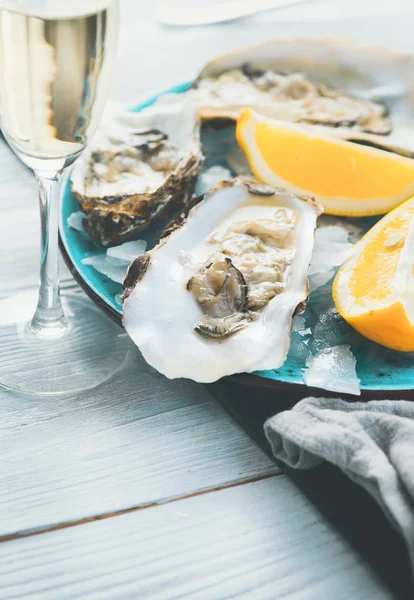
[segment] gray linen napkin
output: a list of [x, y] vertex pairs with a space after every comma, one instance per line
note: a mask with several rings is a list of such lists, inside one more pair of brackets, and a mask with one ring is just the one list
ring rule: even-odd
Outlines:
[[339, 467], [355, 482], [363, 486], [377, 501], [393, 525], [406, 540], [412, 567], [414, 574], [414, 402], [397, 401], [347, 402], [338, 399], [316, 398], [305, 398], [291, 410], [277, 414], [265, 423], [265, 432], [276, 458], [297, 469], [309, 469], [318, 465], [325, 460]]

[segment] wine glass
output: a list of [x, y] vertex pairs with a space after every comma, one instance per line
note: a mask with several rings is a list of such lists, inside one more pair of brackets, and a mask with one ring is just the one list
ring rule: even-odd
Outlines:
[[115, 53], [119, 7], [118, 0], [71, 0], [65, 3], [54, 0], [0, 0], [0, 114], [2, 131], [8, 143], [23, 163], [33, 169], [39, 188], [41, 223], [41, 254], [40, 287], [35, 315], [28, 323], [16, 322], [0, 327], [0, 385], [28, 394], [69, 393], [92, 388], [106, 380], [118, 369], [126, 350], [126, 340], [120, 329], [80, 294], [60, 295], [58, 265], [58, 220], [61, 183], [67, 175], [67, 169], [77, 158], [95, 132], [104, 106]]

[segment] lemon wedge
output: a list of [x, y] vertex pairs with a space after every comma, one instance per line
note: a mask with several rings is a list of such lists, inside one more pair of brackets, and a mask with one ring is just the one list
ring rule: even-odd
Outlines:
[[236, 128], [236, 134], [239, 145], [245, 153], [251, 168], [256, 177], [264, 182], [277, 187], [283, 187], [297, 194], [312, 195], [324, 208], [325, 213], [346, 216], [363, 216], [384, 214], [414, 195], [414, 160], [386, 151], [334, 138], [323, 132], [323, 127], [289, 123], [260, 116], [249, 109], [243, 109], [240, 114]]
[[333, 297], [338, 311], [351, 326], [367, 338], [391, 349], [407, 352], [414, 351], [414, 198], [411, 198], [381, 219], [355, 246], [352, 255], [339, 270], [333, 284]]

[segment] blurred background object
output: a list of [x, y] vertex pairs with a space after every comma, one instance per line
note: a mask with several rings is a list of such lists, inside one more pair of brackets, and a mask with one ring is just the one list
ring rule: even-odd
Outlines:
[[[274, 39], [335, 37], [352, 39], [361, 44], [384, 46], [398, 50], [414, 50], [414, 41], [412, 33], [414, 22], [414, 0], [316, 0], [254, 15], [237, 20], [197, 27], [166, 26], [157, 22], [157, 7], [166, 0], [151, 3], [140, 2], [139, 19], [137, 19], [136, 0], [122, 0], [121, 31], [118, 54], [111, 93], [111, 100], [133, 105], [157, 92], [194, 78], [204, 64], [216, 55], [233, 49]], [[238, 0], [167, 0], [171, 6], [186, 5], [190, 8], [205, 4], [213, 14], [217, 5]], [[131, 62], [130, 56], [137, 54], [137, 47], [146, 49], [141, 59]]]
[[[184, 26], [194, 26], [214, 24], [245, 18], [249, 18], [259, 15], [266, 20], [284, 20], [294, 17], [321, 19], [348, 17], [353, 14], [357, 16], [378, 15], [384, 15], [407, 11], [413, 6], [412, 0], [405, 0], [385, 1], [380, 3], [376, 0], [366, 0], [362, 2], [353, 0], [216, 0], [158, 0], [155, 12], [155, 17], [158, 22], [165, 25]], [[284, 15], [278, 11], [283, 8]], [[273, 15], [259, 13], [266, 13], [273, 12]]]
[[235, 20], [240, 18], [244, 18], [259, 13], [314, 1], [313, 0], [226, 0], [219, 2], [198, 2], [178, 1], [172, 2], [168, 0], [163, 0], [157, 4], [156, 17], [158, 22], [166, 25], [189, 26], [195, 26], [211, 24]]

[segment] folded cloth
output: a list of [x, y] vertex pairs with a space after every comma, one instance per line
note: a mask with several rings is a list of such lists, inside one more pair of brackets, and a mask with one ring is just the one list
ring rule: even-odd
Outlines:
[[292, 410], [276, 414], [265, 423], [265, 432], [276, 458], [297, 469], [309, 469], [318, 465], [325, 460], [339, 467], [355, 482], [363, 486], [378, 502], [393, 525], [406, 540], [412, 567], [414, 574], [414, 402], [400, 401], [347, 402], [339, 399], [307, 398], [299, 402]]

